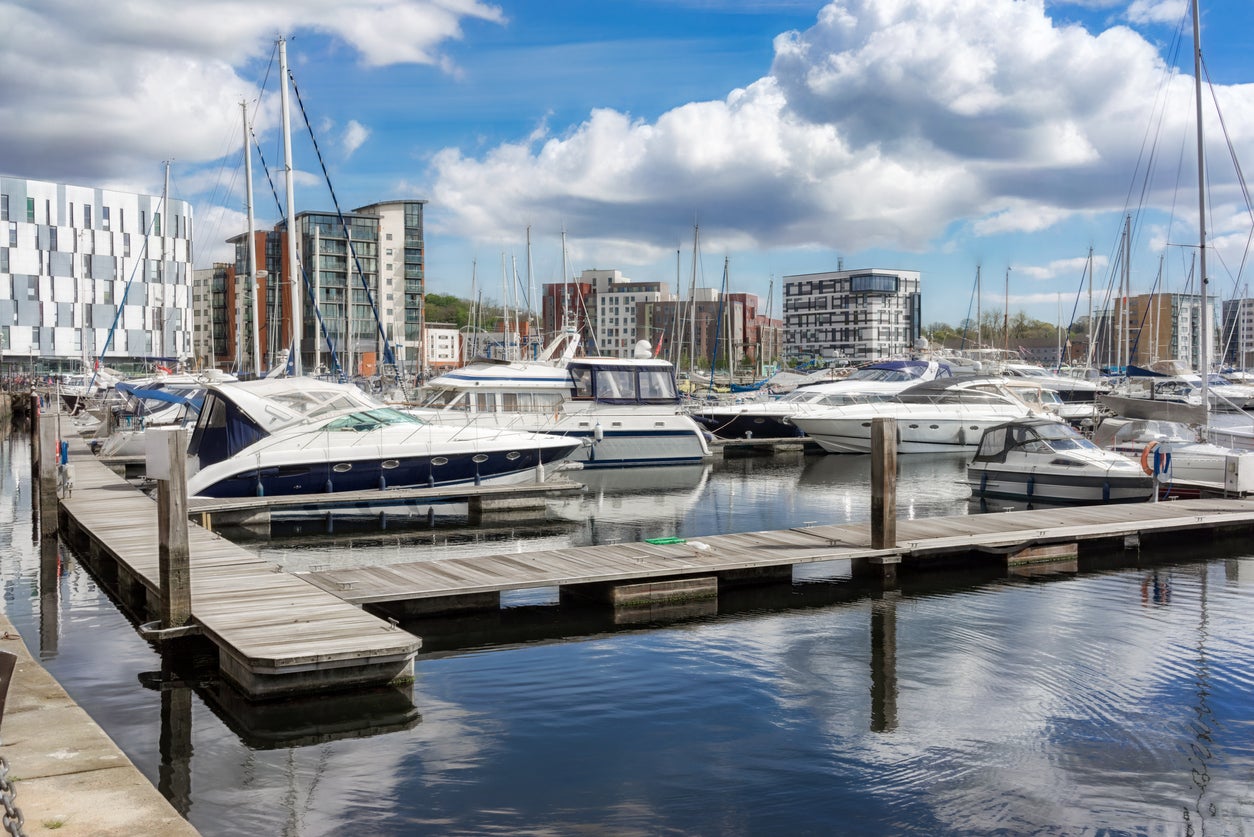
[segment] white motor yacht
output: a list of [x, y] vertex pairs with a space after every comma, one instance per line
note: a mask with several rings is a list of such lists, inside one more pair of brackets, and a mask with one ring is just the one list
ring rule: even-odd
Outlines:
[[795, 415], [806, 413], [815, 408], [853, 402], [863, 402], [888, 398], [917, 383], [952, 376], [947, 364], [926, 360], [892, 360], [872, 364], [860, 368], [841, 380], [803, 386], [780, 398], [739, 403], [708, 405], [694, 411], [692, 417], [720, 438], [789, 438], [803, 435], [799, 428], [788, 420]]
[[1055, 421], [1063, 421], [1039, 407], [1034, 408], [1016, 395], [1002, 378], [946, 378], [917, 384], [884, 401], [829, 407], [793, 417], [791, 421], [826, 451], [832, 453], [869, 453], [872, 420], [881, 417], [897, 419], [898, 453], [911, 453], [974, 450], [986, 428], [1014, 419], [1040, 415]]
[[649, 355], [647, 342], [633, 358], [574, 356], [578, 345], [577, 335], [567, 334], [554, 341], [537, 360], [478, 360], [432, 379], [422, 388], [423, 401], [410, 412], [428, 421], [455, 426], [508, 429], [559, 435], [583, 443], [570, 458], [588, 468], [698, 463], [711, 455], [703, 429], [683, 410], [672, 363]]

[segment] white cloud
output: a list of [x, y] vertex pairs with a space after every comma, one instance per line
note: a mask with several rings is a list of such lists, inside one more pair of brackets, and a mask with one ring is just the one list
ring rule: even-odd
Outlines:
[[[1053, 22], [1041, 2], [1004, 0], [902, 1], [844, 0], [825, 6], [813, 28], [778, 35], [770, 74], [720, 100], [684, 104], [649, 122], [607, 108], [593, 111], [583, 123], [543, 141], [500, 145], [476, 157], [450, 147], [435, 155], [433, 199], [443, 213], [432, 226], [477, 240], [518, 240], [526, 222], [547, 230], [565, 226], [574, 240], [613, 250], [646, 245], [654, 258], [673, 250], [676, 233], [698, 218], [708, 248], [824, 247], [850, 252], [876, 247], [922, 251], [963, 223], [976, 235], [1042, 231], [1077, 214], [1122, 209], [1161, 90], [1178, 105], [1165, 109], [1159, 134], [1177, 143], [1188, 128], [1192, 82], [1169, 74], [1153, 45], [1121, 25], [1093, 34], [1078, 26]], [[1230, 131], [1247, 146], [1254, 124], [1251, 89], [1219, 88], [1226, 103]], [[1177, 185], [1151, 183], [1150, 198], [1166, 204]]]
[[[0, 144], [5, 172], [72, 183], [107, 184], [139, 191], [160, 189], [159, 161], [172, 158], [186, 165], [213, 160], [240, 148], [239, 100], [257, 100], [257, 84], [239, 68], [270, 61], [276, 33], [321, 33], [348, 44], [367, 67], [402, 62], [451, 66], [439, 51], [441, 44], [461, 36], [460, 21], [466, 18], [503, 22], [499, 8], [476, 0], [273, 0], [260, 4], [235, 0], [201, 0], [173, 5], [159, 0], [102, 3], [95, 0], [0, 0], [0, 31], [5, 32], [5, 49], [0, 52]], [[275, 124], [271, 106], [258, 119], [259, 132]], [[135, 182], [135, 172], [152, 171], [146, 182]]]
[[[1015, 265], [1013, 269], [1016, 276], [1021, 275], [1036, 280], [1045, 280], [1057, 278], [1078, 278], [1083, 276], [1089, 265], [1089, 259], [1085, 257], [1070, 258], [1054, 260], [1043, 266]], [[1095, 275], [1104, 269], [1108, 261], [1107, 257], [1095, 255], [1092, 259], [1092, 269]]]
[[1188, 13], [1190, 8], [1188, 0], [1134, 0], [1127, 10], [1127, 17], [1131, 22], [1139, 24], [1176, 24]]
[[350, 156], [359, 148], [364, 144], [370, 135], [370, 129], [364, 126], [355, 120], [350, 120], [343, 131], [342, 138], [342, 143], [344, 148], [345, 156]]

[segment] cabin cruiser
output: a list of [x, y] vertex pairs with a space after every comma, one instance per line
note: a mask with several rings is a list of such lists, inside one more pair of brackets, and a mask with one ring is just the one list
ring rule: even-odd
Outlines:
[[872, 419], [893, 417], [897, 422], [897, 449], [899, 453], [911, 453], [973, 450], [988, 427], [1014, 419], [1042, 414], [1053, 421], [1063, 421], [1038, 407], [1034, 407], [1015, 394], [1002, 378], [946, 378], [915, 384], [888, 400], [823, 408], [804, 415], [798, 414], [790, 420], [828, 453], [870, 453]]
[[916, 383], [952, 376], [948, 365], [936, 361], [916, 360], [895, 360], [876, 363], [860, 368], [841, 380], [803, 386], [778, 399], [704, 406], [692, 413], [693, 418], [720, 438], [789, 438], [802, 436], [803, 432], [788, 420], [796, 414], [808, 412], [811, 408], [887, 398]]
[[503, 360], [481, 359], [432, 379], [422, 388], [423, 400], [411, 412], [425, 420], [441, 424], [553, 434], [584, 443], [570, 457], [587, 468], [698, 463], [711, 454], [702, 428], [683, 411], [672, 363], [651, 357], [647, 342], [637, 346], [635, 358], [575, 356], [579, 336], [566, 333], [549, 345], [537, 360]]
[[1104, 450], [1082, 436], [1068, 425], [1042, 418], [1023, 418], [986, 429], [967, 470], [967, 480], [976, 499], [997, 498], [1053, 503], [1101, 503], [1145, 501], [1153, 495], [1156, 485], [1153, 475], [1145, 472], [1137, 463], [1111, 451]]
[[210, 384], [188, 448], [188, 494], [193, 496], [228, 497], [332, 493], [355, 490], [521, 482], [543, 478], [543, 467], [564, 459], [581, 446], [580, 440], [527, 433], [434, 424], [383, 404], [352, 385], [299, 377]]

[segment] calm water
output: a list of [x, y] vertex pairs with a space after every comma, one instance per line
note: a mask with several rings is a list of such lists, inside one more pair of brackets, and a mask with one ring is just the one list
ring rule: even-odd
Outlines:
[[[17, 440], [0, 443], [0, 560], [6, 611], [50, 671], [204, 834], [1039, 834], [1080, 835], [1236, 834], [1254, 831], [1254, 564], [1241, 544], [1204, 545], [1195, 553], [1143, 553], [1141, 565], [1023, 579], [967, 574], [906, 578], [900, 591], [878, 594], [846, 580], [848, 567], [828, 566], [832, 580], [726, 597], [716, 612], [667, 625], [626, 626], [597, 614], [557, 620], [541, 596], [490, 618], [440, 625], [410, 689], [268, 707], [246, 707], [192, 664], [161, 676], [162, 662], [68, 552], [55, 594], [40, 598], [38, 549], [32, 545], [27, 447]], [[867, 518], [865, 457], [814, 457], [723, 462], [685, 472], [621, 475], [588, 493], [527, 519], [460, 532], [455, 514], [368, 533], [309, 526], [254, 549], [292, 569], [789, 526]], [[967, 512], [961, 460], [902, 457], [901, 497], [904, 512], [918, 517]], [[448, 651], [453, 633], [473, 650]]]

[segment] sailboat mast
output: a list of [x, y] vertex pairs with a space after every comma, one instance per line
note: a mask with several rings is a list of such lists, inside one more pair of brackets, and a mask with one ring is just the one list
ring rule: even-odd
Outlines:
[[1204, 417], [1209, 411], [1208, 385], [1209, 363], [1209, 322], [1207, 288], [1206, 233], [1205, 167], [1201, 75], [1201, 60], [1199, 0], [1192, 2], [1192, 14], [1194, 49], [1195, 90], [1199, 211], [1199, 246], [1201, 319], [1199, 335], [1199, 357], [1198, 370], [1201, 375], [1201, 397]]
[[696, 336], [696, 299], [695, 295], [699, 254], [699, 226], [694, 224], [694, 237], [692, 271], [690, 283], [689, 304], [689, 337], [690, 341], [689, 354], [689, 370], [690, 376], [695, 374]]
[[1009, 295], [1009, 280], [1011, 268], [1008, 266], [1006, 269], [1004, 286], [1005, 292], [1003, 330], [1004, 349], [1008, 356], [1009, 350], [1009, 308], [1010, 304]]
[[247, 117], [247, 103], [241, 100], [243, 116], [245, 167], [246, 206], [248, 238], [247, 242], [248, 264], [248, 284], [251, 307], [252, 337], [251, 348], [254, 376], [259, 378], [261, 374], [260, 343], [259, 332], [258, 276], [255, 231], [254, 204], [250, 136]]
[[291, 309], [291, 354], [290, 367], [295, 377], [302, 374], [301, 344], [303, 316], [303, 303], [298, 254], [298, 242], [294, 209], [294, 182], [292, 160], [288, 79], [288, 70], [285, 38], [279, 37], [281, 117], [284, 155], [285, 195], [287, 217], [286, 234], [289, 264], [289, 274]]
[[981, 283], [981, 265], [977, 265], [976, 290], [976, 349], [982, 348], [982, 315], [981, 298], [982, 294]]

